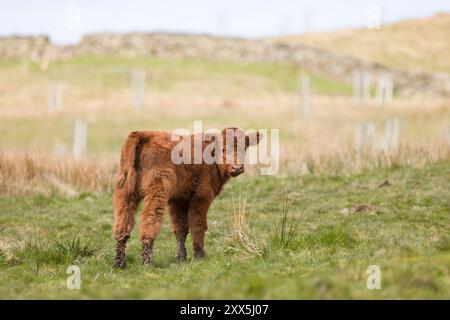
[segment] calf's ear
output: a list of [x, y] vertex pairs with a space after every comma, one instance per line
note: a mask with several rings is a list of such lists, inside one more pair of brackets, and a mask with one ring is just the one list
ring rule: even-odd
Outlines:
[[246, 143], [246, 147], [257, 145], [263, 138], [263, 134], [259, 132], [253, 132], [246, 135], [245, 139]]

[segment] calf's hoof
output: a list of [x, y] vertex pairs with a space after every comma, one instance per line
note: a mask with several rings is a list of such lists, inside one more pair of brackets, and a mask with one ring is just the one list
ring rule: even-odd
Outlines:
[[147, 267], [151, 267], [153, 264], [153, 262], [151, 258], [147, 258], [141, 257], [141, 261], [143, 265]]
[[116, 257], [114, 263], [114, 269], [125, 269], [126, 267], [126, 256], [124, 257]]
[[199, 258], [204, 258], [206, 254], [205, 255], [205, 250], [202, 248], [195, 248], [194, 251], [194, 257]]
[[187, 253], [186, 248], [182, 249], [178, 249], [176, 255], [176, 260], [179, 261], [185, 261], [187, 258]]
[[149, 267], [152, 265], [153, 261], [153, 252], [152, 254], [153, 248], [153, 243], [151, 240], [150, 242], [144, 243], [143, 244], [143, 249], [141, 255], [141, 261], [144, 266], [148, 266]]
[[115, 260], [114, 261], [114, 267], [115, 269], [119, 268], [124, 269], [126, 268], [126, 244], [128, 237], [125, 237], [120, 240], [117, 241], [116, 252]]

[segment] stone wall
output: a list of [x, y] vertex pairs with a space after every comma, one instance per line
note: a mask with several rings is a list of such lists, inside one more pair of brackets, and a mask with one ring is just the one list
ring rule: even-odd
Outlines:
[[11, 37], [6, 37], [0, 38], [0, 60], [17, 60], [24, 59], [31, 60], [36, 62], [41, 61], [44, 56], [51, 50], [52, 50], [53, 46], [50, 42], [47, 36], [26, 37], [20, 36], [13, 36]]
[[405, 96], [450, 96], [450, 75], [419, 72], [411, 72], [391, 69], [378, 64], [367, 64], [355, 58], [297, 44], [277, 42], [268, 40], [252, 40], [195, 35], [156, 33], [137, 33], [121, 34], [104, 33], [85, 36], [78, 45], [70, 47], [59, 47], [51, 45], [46, 37], [26, 38], [0, 38], [0, 59], [39, 59], [45, 63], [51, 60], [89, 55], [101, 56], [114, 55], [131, 57], [140, 56], [149, 56], [170, 59], [188, 58], [218, 61], [231, 61], [243, 63], [260, 62], [282, 62], [296, 65], [316, 75], [350, 83], [352, 79], [353, 72], [363, 70], [371, 73], [373, 78], [382, 74], [389, 74], [393, 81], [396, 93]]

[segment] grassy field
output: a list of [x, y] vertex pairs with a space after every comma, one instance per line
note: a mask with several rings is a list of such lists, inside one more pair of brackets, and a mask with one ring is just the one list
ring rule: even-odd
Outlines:
[[[312, 92], [309, 114], [300, 114], [299, 76], [304, 73], [294, 66], [282, 64], [236, 64], [188, 60], [172, 61], [144, 58], [88, 57], [54, 63], [44, 71], [31, 62], [0, 62], [0, 298], [446, 298], [450, 298], [450, 190], [450, 106], [447, 100], [414, 100], [395, 97], [392, 105], [380, 107], [373, 102], [362, 105], [353, 104], [349, 85], [311, 75]], [[280, 130], [280, 172], [274, 176], [259, 176], [254, 166], [227, 186], [210, 211], [206, 259], [175, 263], [175, 242], [166, 225], [155, 246], [155, 267], [147, 270], [140, 265], [138, 235], [134, 232], [130, 241], [128, 270], [112, 270], [114, 243], [111, 233], [113, 215], [111, 198], [121, 145], [129, 131], [191, 129], [195, 120], [203, 120], [204, 128], [233, 126]], [[72, 157], [73, 123], [76, 118], [86, 119], [88, 126], [87, 156], [77, 161]], [[133, 110], [130, 88], [130, 73], [134, 68], [146, 71], [147, 81], [141, 110]], [[55, 81], [64, 83], [64, 106], [55, 113], [47, 109], [48, 84]], [[66, 289], [67, 267], [74, 264], [81, 267], [82, 290]], [[366, 284], [368, 265], [380, 265], [382, 290], [368, 290]], [[383, 147], [388, 138], [387, 121], [396, 118], [401, 125], [397, 143], [387, 148]], [[360, 124], [371, 124], [373, 130], [359, 150], [355, 141]]]
[[[299, 111], [301, 102], [298, 86], [302, 71], [293, 66], [282, 64], [239, 64], [183, 60], [171, 61], [148, 58], [135, 58], [131, 59], [110, 57], [97, 58], [87, 57], [52, 64], [47, 70], [40, 70], [37, 65], [27, 62], [4, 62], [0, 64], [0, 88], [5, 94], [0, 95], [0, 148], [4, 150], [62, 155], [71, 155], [74, 119], [86, 119], [88, 126], [88, 155], [116, 160], [124, 137], [132, 130], [173, 130], [178, 127], [192, 130], [194, 120], [203, 120], [204, 128], [213, 127], [239, 126], [243, 128], [279, 128], [283, 156], [281, 160], [283, 167], [297, 167], [306, 163], [313, 172], [339, 171], [351, 171], [385, 165], [420, 163], [448, 158], [450, 151], [447, 141], [450, 133], [450, 106], [445, 99], [419, 100], [396, 98], [390, 107], [379, 107], [373, 102], [363, 105], [355, 105], [351, 98], [351, 88], [346, 84], [311, 76], [312, 95], [308, 114], [302, 116]], [[355, 152], [355, 132], [359, 124], [371, 122], [376, 131], [370, 142], [369, 155], [363, 162], [358, 161]], [[137, 68], [148, 74], [141, 110], [133, 110], [130, 83], [130, 71]], [[386, 121], [393, 118], [399, 120], [401, 133], [398, 152], [383, 153], [378, 150], [385, 137]], [[63, 105], [60, 111], [52, 112], [47, 109], [48, 86], [53, 81], [61, 82], [64, 86]]]
[[[210, 210], [207, 237], [207, 259], [194, 260], [190, 249], [187, 263], [175, 262], [175, 241], [166, 224], [156, 244], [154, 268], [144, 268], [139, 262], [140, 242], [135, 228], [129, 246], [129, 262], [126, 271], [116, 271], [112, 269], [114, 242], [111, 237], [112, 209], [110, 193], [99, 196], [86, 193], [73, 198], [32, 196], [0, 197], [1, 248], [0, 255], [0, 298], [278, 298], [450, 298], [450, 219], [449, 162], [442, 162], [420, 168], [381, 169], [350, 176], [311, 176], [303, 178], [241, 177], [229, 184]], [[81, 266], [81, 290], [66, 289], [66, 268], [73, 264]], [[368, 265], [378, 265], [381, 270], [381, 290], [368, 290], [366, 286]], [[283, 216], [286, 216], [287, 226], [282, 228]], [[291, 222], [296, 226], [289, 233]], [[390, 184], [380, 186], [387, 179]], [[291, 207], [285, 205], [292, 200]]]

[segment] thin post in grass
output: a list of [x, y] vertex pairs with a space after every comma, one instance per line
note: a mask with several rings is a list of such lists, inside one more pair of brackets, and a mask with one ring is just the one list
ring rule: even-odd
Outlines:
[[354, 147], [357, 154], [358, 156], [361, 152], [363, 147], [364, 140], [363, 142], [364, 124], [365, 126], [364, 122], [363, 122], [356, 124], [355, 130]]
[[387, 105], [388, 105], [392, 104], [394, 87], [393, 84], [392, 78], [391, 76], [387, 76], [385, 86], [385, 101]]
[[366, 149], [374, 144], [376, 139], [376, 132], [375, 123], [371, 122], [364, 121], [357, 124], [355, 128], [355, 150], [358, 156]]
[[390, 76], [391, 75], [384, 74], [380, 75], [377, 81], [376, 97], [376, 101], [378, 105], [378, 106], [382, 106], [391, 104], [392, 102], [393, 88], [392, 80]]
[[63, 104], [63, 84], [60, 82], [50, 82], [48, 86], [47, 108], [49, 112], [56, 112], [60, 110], [62, 108]]
[[307, 117], [309, 115], [310, 101], [311, 82], [309, 76], [305, 75], [302, 75], [301, 78], [300, 83], [301, 81], [300, 88], [301, 86], [300, 95], [300, 100], [301, 98], [300, 105], [300, 113], [303, 117]]
[[366, 144], [372, 146], [375, 144], [376, 140], [376, 132], [375, 123], [373, 122], [367, 122], [366, 127]]
[[384, 151], [390, 151], [394, 150], [398, 147], [399, 143], [400, 129], [399, 119], [397, 118], [390, 118], [386, 120], [385, 125], [385, 133], [383, 142], [381, 146]]
[[131, 85], [132, 103], [134, 110], [138, 110], [142, 107], [144, 98], [146, 78], [146, 74], [145, 70], [133, 69], [131, 72]]
[[363, 98], [362, 89], [362, 75], [361, 71], [357, 70], [356, 69], [353, 73], [352, 81], [353, 83], [353, 100], [354, 104], [361, 104]]
[[383, 75], [379, 77], [377, 81], [376, 94], [376, 101], [378, 106], [384, 106], [385, 102], [385, 89], [386, 83], [385, 76]]
[[88, 135], [87, 123], [85, 120], [81, 119], [76, 119], [74, 123], [73, 136], [73, 154], [76, 159], [80, 159], [81, 158], [86, 154], [87, 146], [87, 133]]
[[370, 88], [371, 90], [371, 75], [368, 71], [364, 71], [362, 77], [362, 90], [363, 102], [365, 103], [369, 102], [371, 95]]

